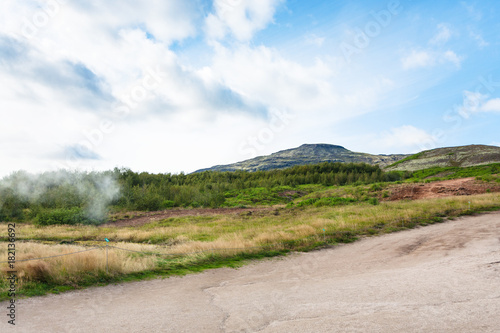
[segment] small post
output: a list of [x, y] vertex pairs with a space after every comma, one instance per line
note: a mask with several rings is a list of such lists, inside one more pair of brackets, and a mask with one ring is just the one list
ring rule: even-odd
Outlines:
[[324, 237], [324, 241], [326, 245], [326, 231], [327, 230], [323, 229]]
[[110, 273], [109, 272], [108, 261], [108, 244], [109, 240], [106, 238], [105, 237], [106, 245], [106, 274]]
[[469, 206], [469, 212], [471, 208], [471, 202], [470, 201], [468, 202]]

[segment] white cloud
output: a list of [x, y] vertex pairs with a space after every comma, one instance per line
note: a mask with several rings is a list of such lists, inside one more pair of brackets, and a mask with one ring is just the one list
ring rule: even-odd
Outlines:
[[[107, 169], [117, 166], [133, 167], [138, 170], [163, 171], [191, 171], [195, 168], [239, 160], [249, 156], [239, 156], [239, 145], [250, 137], [254, 137], [270, 126], [269, 110], [287, 111], [294, 120], [258, 153], [271, 152], [280, 140], [306, 138], [321, 118], [322, 127], [372, 110], [386, 91], [392, 89], [394, 82], [385, 76], [371, 74], [369, 80], [356, 80], [361, 75], [366, 75], [366, 69], [361, 67], [355, 72], [348, 68], [341, 69], [332, 57], [328, 62], [318, 58], [306, 66], [290, 60], [276, 50], [265, 46], [255, 47], [241, 43], [271, 22], [278, 1], [234, 1], [235, 12], [222, 11], [220, 2], [216, 3], [219, 9], [212, 17], [221, 28], [222, 35], [237, 38], [236, 42], [227, 47], [212, 39], [203, 49], [214, 56], [201, 68], [186, 67], [171, 47], [172, 42], [196, 36], [196, 10], [173, 1], [160, 2], [152, 6], [129, 3], [119, 6], [115, 3], [67, 3], [44, 25], [27, 37], [22, 35], [23, 17], [30, 18], [44, 7], [31, 7], [24, 3], [2, 3], [0, 13], [0, 52], [9, 56], [8, 62], [0, 62], [0, 77], [3, 120], [0, 124], [0, 142], [9, 142], [9, 148], [1, 153], [0, 175], [16, 169], [49, 170], [60, 167], [92, 169]], [[242, 27], [235, 20], [244, 12], [251, 13]], [[103, 121], [111, 122], [113, 129], [105, 132]], [[189, 149], [193, 150], [193, 158], [181, 157]], [[314, 43], [321, 44], [322, 38], [315, 36]], [[171, 154], [157, 153], [168, 149]], [[17, 111], [3, 115], [9, 109]], [[212, 147], [218, 147], [215, 155]]]
[[[117, 31], [138, 28], [146, 30], [156, 39], [166, 44], [192, 36], [197, 32], [193, 21], [196, 16], [196, 10], [190, 2], [152, 0], [148, 5], [142, 5], [129, 1], [110, 0], [103, 2], [71, 2], [60, 0], [47, 1], [36, 0], [28, 2], [4, 2], [0, 5], [3, 28], [16, 35], [25, 37], [34, 42], [47, 43], [57, 42], [54, 37], [62, 38], [66, 37], [68, 41], [77, 42], [74, 37], [84, 37], [84, 42], [92, 36], [97, 45], [105, 38], [112, 37]], [[98, 31], [102, 34], [100, 36], [91, 34]]]
[[483, 47], [489, 46], [489, 43], [484, 40], [481, 34], [470, 31], [469, 35], [476, 41], [480, 49], [485, 48]]
[[459, 56], [452, 50], [443, 50], [442, 45], [446, 44], [453, 34], [449, 27], [443, 23], [437, 25], [438, 32], [429, 40], [429, 44], [433, 46], [426, 49], [418, 50], [414, 49], [406, 55], [401, 58], [401, 62], [404, 69], [427, 68], [448, 63], [453, 64], [456, 68], [460, 68], [462, 63], [463, 57]]
[[463, 104], [457, 108], [458, 113], [465, 119], [469, 118], [471, 114], [475, 113], [484, 112], [500, 112], [500, 98], [490, 98], [489, 95], [483, 94], [478, 92], [464, 91], [464, 95]]
[[[285, 0], [215, 0], [213, 11], [207, 14], [198, 1], [154, 0], [144, 2], [110, 0], [105, 2], [73, 2], [60, 0], [0, 1], [0, 142], [5, 144], [0, 152], [0, 176], [16, 169], [42, 171], [65, 165], [69, 157], [71, 168], [108, 169], [116, 166], [158, 172], [191, 171], [211, 164], [229, 163], [249, 157], [239, 154], [240, 143], [249, 142], [260, 135], [260, 155], [307, 142], [337, 140], [337, 143], [348, 145], [350, 139], [335, 131], [340, 121], [381, 110], [396, 110], [401, 105], [406, 105], [409, 97], [421, 94], [412, 77], [394, 65], [397, 56], [388, 53], [384, 45], [395, 45], [401, 42], [388, 33], [373, 39], [373, 46], [347, 65], [341, 55], [329, 49], [338, 37], [335, 32], [325, 30], [326, 35], [309, 34], [307, 26], [295, 21], [298, 11], [292, 9], [277, 22], [284, 32], [277, 33], [281, 39], [274, 47], [275, 31], [256, 46], [251, 40], [259, 32], [272, 25], [277, 9]], [[403, 69], [432, 67], [445, 63], [459, 68], [462, 57], [447, 49], [410, 49], [402, 60]], [[430, 137], [416, 127], [397, 128], [387, 132], [385, 145], [404, 144], [407, 146]], [[273, 132], [273, 141], [265, 137], [273, 125], [271, 110], [286, 111], [292, 119], [282, 130]], [[497, 109], [498, 101], [485, 99], [477, 111], [492, 112]], [[440, 27], [437, 40], [447, 40], [446, 29]], [[108, 131], [105, 121], [109, 121], [115, 128]], [[352, 130], [352, 137], [360, 137], [359, 130]], [[55, 1], [60, 1], [60, 7], [50, 7]], [[47, 16], [47, 22], [32, 21]], [[400, 138], [404, 131], [412, 138]], [[341, 19], [331, 24], [340, 26]]]
[[401, 61], [403, 68], [406, 69], [424, 68], [433, 67], [440, 64], [451, 63], [457, 68], [460, 68], [463, 58], [459, 56], [453, 51], [449, 50], [443, 52], [439, 52], [427, 50], [423, 50], [419, 51], [413, 49], [410, 54], [402, 58]]
[[213, 39], [217, 40], [222, 39], [229, 34], [233, 36], [240, 41], [247, 41], [251, 39], [256, 32], [266, 27], [273, 19], [276, 8], [283, 0], [214, 0], [215, 13], [208, 15], [206, 19], [206, 33], [209, 39]]
[[278, 108], [307, 109], [312, 110], [324, 107], [335, 102], [336, 97], [330, 86], [329, 80], [332, 73], [324, 62], [317, 60], [313, 66], [306, 67], [283, 58], [277, 51], [263, 46], [252, 48], [248, 46], [240, 46], [234, 49], [229, 49], [218, 45], [214, 60], [213, 71], [218, 74], [218, 79], [232, 89], [243, 95], [256, 100], [261, 103]]
[[314, 45], [318, 47], [321, 47], [323, 44], [325, 40], [325, 38], [324, 37], [320, 37], [314, 34], [313, 34], [306, 36], [306, 40], [305, 38], [306, 44]]
[[443, 23], [442, 23], [437, 26], [438, 28], [438, 32], [434, 35], [430, 41], [431, 44], [443, 44], [447, 42], [450, 38], [452, 34], [451, 31], [447, 25]]
[[466, 119], [469, 118], [470, 114], [480, 111], [481, 106], [484, 102], [484, 101], [488, 96], [477, 92], [464, 91], [464, 95], [463, 104], [458, 107], [458, 111], [461, 116]]
[[496, 99], [492, 99], [488, 100], [481, 106], [480, 111], [487, 112], [500, 112], [500, 98], [494, 98]]
[[402, 59], [402, 64], [404, 69], [409, 69], [421, 67], [426, 67], [433, 66], [435, 63], [435, 59], [429, 52], [425, 51], [419, 51], [413, 50], [410, 54]]
[[480, 21], [482, 18], [482, 12], [474, 7], [474, 5], [470, 5], [468, 4], [464, 1], [462, 1], [461, 4], [466, 10], [468, 12], [469, 16], [473, 18], [475, 20]]
[[[8, 143], [9, 150], [3, 150], [1, 156], [0, 175], [16, 169], [47, 170], [60, 167], [111, 168], [117, 163], [127, 166], [136, 163], [133, 155], [125, 154], [121, 157], [114, 154], [114, 149], [127, 139], [133, 137], [157, 150], [157, 143], [145, 139], [152, 133], [140, 123], [155, 124], [166, 129], [161, 136], [162, 142], [175, 142], [184, 129], [179, 124], [192, 123], [209, 126], [217, 124], [217, 131], [224, 134], [223, 123], [218, 118], [229, 112], [235, 113], [235, 118], [247, 117], [243, 113], [265, 112], [265, 107], [246, 99], [214, 79], [204, 77], [199, 71], [183, 66], [174, 52], [168, 48], [172, 42], [194, 36], [196, 29], [194, 21], [198, 14], [187, 2], [171, 1], [156, 1], [152, 4], [110, 1], [99, 3], [64, 3], [47, 23], [28, 36], [23, 36], [23, 25], [30, 25], [33, 15], [47, 15], [44, 1], [37, 2], [38, 7], [25, 3], [1, 2], [0, 8], [0, 47], [0, 55], [9, 54], [8, 62], [0, 61], [0, 97], [2, 101], [2, 121], [0, 125], [0, 142]], [[109, 133], [102, 133], [102, 121], [110, 121], [115, 129]], [[190, 132], [183, 136], [186, 143], [194, 145], [199, 139]], [[138, 127], [127, 134], [120, 129], [131, 124]], [[206, 138], [202, 144], [216, 146], [212, 138]], [[170, 125], [170, 121], [179, 121], [178, 115], [189, 121]], [[140, 170], [148, 169], [148, 160], [143, 160]], [[122, 106], [128, 110], [126, 114], [115, 112]]]
[[380, 138], [376, 140], [378, 145], [383, 149], [391, 151], [397, 151], [403, 153], [415, 152], [421, 150], [425, 147], [434, 146], [437, 141], [435, 137], [424, 130], [415, 127], [411, 125], [404, 125], [404, 126], [393, 128], [391, 130], [381, 134]]
[[[132, 2], [109, 1], [101, 2], [64, 3], [45, 25], [37, 27], [35, 18], [40, 14], [47, 15], [43, 10], [46, 6], [45, 1], [38, 1], [38, 7], [28, 2], [16, 2], [15, 8], [11, 8], [11, 15], [7, 16], [1, 31], [10, 34], [27, 47], [26, 55], [23, 60], [23, 68], [29, 60], [27, 71], [33, 73], [31, 66], [45, 61], [47, 65], [58, 69], [66, 63], [83, 64], [102, 82], [108, 86], [112, 95], [117, 98], [129, 90], [148, 68], [167, 63], [173, 68], [176, 61], [176, 55], [167, 49], [171, 43], [194, 35], [196, 31], [194, 20], [196, 16], [196, 9], [190, 8], [189, 2], [169, 1], [154, 1], [152, 5], [142, 5]], [[26, 36], [24, 27], [34, 26], [33, 33]], [[41, 77], [50, 77], [50, 75], [37, 75]], [[0, 7], [0, 13], [4, 12]]]
[[450, 62], [456, 66], [458, 69], [461, 65], [461, 63], [462, 59], [454, 52], [449, 50], [447, 51], [445, 51], [442, 55], [442, 62]]

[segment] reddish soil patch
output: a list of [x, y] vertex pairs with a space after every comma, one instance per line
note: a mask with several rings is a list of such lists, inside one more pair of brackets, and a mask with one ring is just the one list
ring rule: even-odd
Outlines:
[[488, 190], [492, 192], [500, 192], [500, 185], [493, 185], [476, 181], [474, 177], [469, 178], [455, 179], [422, 184], [403, 185], [393, 188], [389, 200], [416, 199], [433, 198], [450, 196], [469, 195], [486, 193]]
[[[146, 212], [136, 213], [141, 215], [130, 218], [121, 219], [101, 225], [104, 227], [111, 227], [109, 226], [117, 227], [140, 226], [152, 222], [174, 217], [197, 216], [205, 215], [238, 214], [244, 213], [250, 215], [257, 212], [271, 211], [276, 209], [272, 207], [254, 207], [250, 208], [204, 208], [182, 209], [174, 209], [152, 212]], [[135, 213], [129, 213], [132, 215]]]

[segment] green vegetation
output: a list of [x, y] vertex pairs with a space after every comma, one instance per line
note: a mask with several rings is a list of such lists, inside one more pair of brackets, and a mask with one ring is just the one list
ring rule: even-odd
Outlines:
[[[328, 206], [346, 203], [345, 198], [354, 199], [355, 202], [376, 202], [373, 198], [381, 199], [389, 197], [389, 191], [380, 192], [391, 182], [424, 182], [433, 180], [472, 177], [486, 180], [491, 179], [492, 175], [500, 173], [500, 164], [494, 164], [466, 167], [437, 167], [411, 172], [394, 171], [384, 172], [379, 167], [365, 164], [322, 163], [315, 165], [296, 166], [288, 169], [251, 172], [240, 171], [234, 172], [203, 172], [186, 175], [182, 174], [160, 174], [136, 173], [127, 169], [116, 169], [112, 171], [100, 173], [47, 173], [37, 177], [21, 172], [13, 174], [0, 182], [0, 221], [30, 221], [41, 225], [58, 224], [101, 224], [108, 220], [108, 212], [153, 211], [181, 207], [250, 207], [260, 205], [305, 205]], [[332, 197], [322, 201], [313, 198]], [[301, 203], [301, 199], [314, 199]]]
[[418, 159], [422, 157], [425, 153], [425, 151], [424, 151], [417, 153], [400, 160], [386, 167], [389, 168], [396, 166], [405, 162]]
[[[412, 172], [384, 172], [377, 166], [362, 164], [322, 163], [280, 170], [249, 172], [204, 172], [187, 175], [136, 173], [124, 168], [102, 173], [48, 173], [37, 177], [24, 173], [15, 173], [0, 182], [0, 216], [1, 220], [16, 221], [16, 256], [18, 260], [43, 257], [54, 257], [49, 259], [20, 262], [15, 265], [20, 277], [19, 296], [30, 296], [116, 282], [180, 274], [216, 267], [241, 265], [245, 260], [279, 255], [292, 251], [306, 251], [345, 242], [351, 242], [360, 237], [395, 231], [443, 221], [447, 218], [500, 208], [500, 195], [496, 193], [412, 201], [385, 201], [400, 183], [471, 177], [495, 185], [500, 183], [500, 163], [468, 167], [438, 167]], [[148, 221], [134, 227], [98, 226], [110, 216], [114, 219], [145, 216], [147, 211], [180, 207], [251, 207], [262, 206], [238, 213], [171, 217]], [[0, 258], [7, 257], [7, 223], [0, 223]], [[0, 299], [6, 299], [6, 264], [0, 264]], [[104, 237], [112, 240], [108, 259], [103, 248], [93, 249], [102, 245]], [[59, 255], [80, 252], [66, 256]]]
[[[328, 206], [332, 206], [347, 205], [347, 204], [355, 202], [356, 200], [352, 198], [334, 197], [326, 197], [324, 198], [310, 198], [299, 202], [294, 206], [298, 207], [312, 206], [317, 207]], [[293, 207], [293, 203], [292, 202], [289, 206], [289, 207]]]
[[326, 186], [354, 184], [367, 184], [376, 182], [401, 180], [404, 173], [396, 172], [383, 172], [379, 167], [366, 164], [321, 163], [314, 165], [304, 165], [281, 170], [260, 171], [252, 172], [241, 171], [231, 172], [205, 172], [183, 175], [160, 174], [156, 175], [145, 173], [138, 174], [128, 170], [115, 170], [122, 189], [123, 196], [115, 203], [115, 208], [129, 210], [156, 210], [166, 208], [164, 204], [165, 200], [177, 207], [231, 207], [238, 206], [269, 205], [286, 203], [300, 194], [287, 195], [282, 193], [302, 190], [308, 193], [310, 189], [299, 186], [311, 184]]
[[[112, 242], [109, 250], [108, 271], [106, 271], [106, 253], [104, 248], [62, 257], [16, 263], [16, 269], [20, 278], [18, 292], [20, 296], [40, 295], [49, 292], [57, 292], [113, 282], [134, 280], [179, 274], [217, 267], [238, 265], [249, 259], [278, 255], [293, 251], [306, 251], [340, 243], [351, 242], [360, 237], [403, 230], [417, 226], [441, 222], [446, 217], [451, 217], [500, 208], [500, 193], [412, 201], [383, 202], [376, 205], [366, 203], [326, 206], [305, 205], [301, 207], [274, 209], [250, 215], [244, 214], [201, 216], [174, 218], [151, 222], [140, 227], [111, 227], [55, 225], [41, 227], [28, 223], [17, 224], [19, 240], [16, 250], [17, 260], [72, 253], [102, 245], [101, 239], [109, 237]], [[6, 299], [6, 280], [2, 277], [8, 269], [3, 263], [0, 268], [0, 300]], [[6, 257], [7, 244], [0, 243], [0, 257]], [[5, 235], [7, 225], [1, 224], [0, 235]]]
[[414, 171], [408, 181], [414, 181], [412, 182], [421, 181], [438, 180], [453, 179], [471, 177], [487, 177], [484, 179], [491, 178], [493, 174], [497, 174], [500, 173], [500, 163], [493, 164], [474, 166], [464, 168], [460, 167], [435, 167], [423, 170]]
[[297, 166], [288, 169], [251, 172], [240, 171], [234, 172], [205, 172], [190, 174], [160, 174], [136, 173], [125, 168], [102, 173], [77, 173], [73, 172], [47, 173], [37, 176], [21, 172], [16, 173], [4, 179], [0, 184], [0, 220], [19, 221], [32, 221], [41, 225], [54, 224], [98, 224], [106, 221], [108, 211], [154, 211], [178, 207], [229, 207], [284, 204], [315, 189], [311, 184], [325, 187], [334, 185], [367, 184], [378, 182], [402, 180], [406, 175], [400, 172], [383, 172], [379, 167], [366, 164], [321, 163], [316, 165]]
[[414, 171], [437, 167], [469, 167], [487, 164], [500, 163], [500, 147], [483, 145], [468, 145], [466, 146], [450, 147], [427, 150], [403, 159], [386, 167], [385, 170]]
[[100, 224], [105, 221], [98, 219], [89, 217], [81, 208], [75, 207], [70, 208], [61, 208], [41, 210], [36, 216], [34, 222], [39, 225], [44, 226], [44, 225], [63, 224], [71, 225], [80, 224]]

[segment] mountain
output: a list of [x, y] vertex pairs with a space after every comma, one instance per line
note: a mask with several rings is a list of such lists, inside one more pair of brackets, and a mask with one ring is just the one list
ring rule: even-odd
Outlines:
[[495, 163], [500, 163], [500, 147], [483, 145], [469, 145], [465, 146], [441, 148], [423, 151], [405, 158], [387, 167], [385, 170], [390, 171], [396, 170], [405, 171], [412, 171], [434, 167], [442, 167], [457, 166], [464, 167]]
[[300, 147], [281, 151], [266, 156], [262, 156], [228, 165], [219, 165], [208, 168], [195, 171], [195, 172], [212, 171], [233, 171], [240, 170], [251, 171], [281, 169], [298, 165], [313, 164], [324, 162], [343, 162], [347, 163], [351, 162], [358, 163], [378, 164], [382, 167], [389, 165], [402, 159], [410, 155], [397, 154], [389, 155], [374, 155], [363, 153], [353, 152], [341, 146], [326, 144], [305, 144]]

